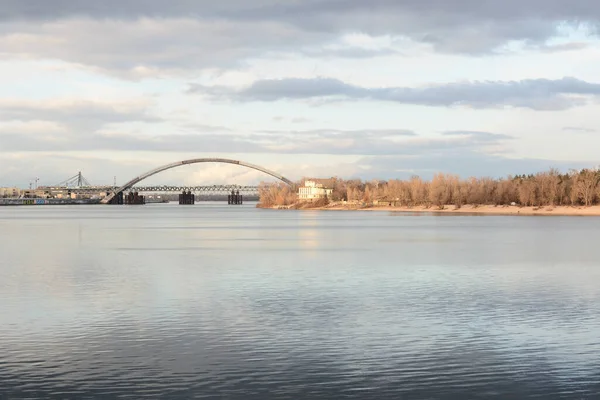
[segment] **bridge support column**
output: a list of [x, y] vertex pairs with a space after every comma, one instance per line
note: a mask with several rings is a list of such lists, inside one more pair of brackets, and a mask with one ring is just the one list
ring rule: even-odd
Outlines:
[[120, 205], [124, 204], [124, 197], [123, 192], [119, 192], [110, 200], [108, 204], [116, 205]]
[[195, 204], [195, 194], [191, 193], [191, 191], [187, 191], [187, 194], [185, 190], [184, 189], [183, 193], [179, 194], [179, 204], [182, 205], [191, 205]]
[[141, 205], [145, 204], [145, 196], [137, 194], [139, 193], [137, 192], [131, 192], [124, 198], [124, 203], [128, 205]]
[[234, 191], [232, 190], [231, 194], [228, 195], [228, 204], [233, 205], [239, 205], [243, 204], [243, 195], [240, 195], [239, 193], [239, 189], [238, 191]]

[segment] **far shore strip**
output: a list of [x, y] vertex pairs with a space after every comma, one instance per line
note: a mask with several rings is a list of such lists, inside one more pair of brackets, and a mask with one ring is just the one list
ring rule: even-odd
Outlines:
[[[301, 211], [312, 210], [353, 211], [379, 211], [396, 212], [421, 213], [471, 214], [494, 215], [546, 215], [569, 216], [600, 216], [600, 205], [587, 207], [581, 206], [554, 206], [530, 207], [508, 206], [477, 206], [467, 205], [457, 208], [453, 205], [446, 206], [442, 209], [436, 206], [427, 208], [422, 206], [410, 207], [378, 206], [374, 206], [362, 207], [350, 205], [333, 205], [330, 206], [310, 208], [310, 207], [300, 209]], [[275, 208], [286, 208], [276, 206]]]

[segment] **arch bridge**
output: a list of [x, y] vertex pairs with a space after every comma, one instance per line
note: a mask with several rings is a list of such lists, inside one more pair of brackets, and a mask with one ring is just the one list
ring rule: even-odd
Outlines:
[[127, 190], [131, 189], [141, 181], [161, 172], [174, 168], [186, 165], [201, 163], [221, 163], [239, 165], [248, 168], [260, 171], [276, 178], [288, 185], [293, 187], [294, 185], [292, 181], [275, 172], [259, 166], [241, 161], [237, 160], [221, 158], [197, 158], [177, 162], [164, 165], [147, 172], [131, 180], [115, 190], [100, 202], [104, 204], [110, 204], [115, 197]]

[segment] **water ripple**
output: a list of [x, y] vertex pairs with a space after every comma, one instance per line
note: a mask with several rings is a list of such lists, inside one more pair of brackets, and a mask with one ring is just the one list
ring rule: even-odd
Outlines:
[[371, 213], [283, 213], [276, 214], [249, 209], [232, 212], [226, 207], [197, 208], [184, 214], [181, 209], [137, 209], [130, 215], [117, 208], [77, 208], [78, 218], [69, 218], [62, 209], [40, 208], [37, 220], [16, 209], [10, 216], [0, 214], [0, 241], [3, 245], [0, 261], [0, 399], [192, 398], [213, 399], [354, 399], [600, 398], [600, 290], [598, 286], [600, 250], [594, 241], [596, 225], [585, 219], [518, 219], [427, 216], [393, 217]]

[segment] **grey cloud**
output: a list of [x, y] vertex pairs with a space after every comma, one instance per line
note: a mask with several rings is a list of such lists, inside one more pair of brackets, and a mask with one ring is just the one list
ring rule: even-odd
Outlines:
[[[134, 131], [141, 126], [127, 123], [137, 123], [162, 122], [150, 113], [147, 104], [135, 102], [108, 103], [51, 101], [41, 102], [0, 100], [0, 117], [4, 123], [0, 125], [0, 141], [3, 151], [39, 152], [80, 151], [100, 151], [105, 150], [132, 151], [181, 152], [191, 151], [214, 152], [281, 153], [294, 154], [304, 153], [319, 154], [392, 154], [403, 146], [400, 139], [416, 139], [413, 131], [402, 129], [364, 129], [346, 130], [326, 129], [304, 130], [270, 130], [247, 132], [236, 132], [227, 127], [192, 123], [180, 123], [177, 131], [171, 134], [141, 134]], [[457, 141], [465, 140], [462, 136]]]
[[349, 48], [343, 48], [333, 49], [329, 48], [313, 49], [306, 49], [302, 51], [302, 54], [312, 57], [319, 58], [342, 58], [357, 59], [381, 57], [386, 56], [401, 55], [402, 53], [396, 50], [387, 48], [381, 49], [371, 49], [351, 47]]
[[301, 137], [305, 138], [309, 137], [314, 138], [359, 138], [364, 139], [382, 137], [418, 136], [414, 131], [405, 129], [364, 129], [350, 130], [328, 129], [315, 129], [313, 130], [264, 130], [259, 132], [275, 135], [280, 135], [285, 136], [292, 135], [295, 137]]
[[479, 140], [483, 140], [496, 141], [504, 139], [514, 139], [514, 137], [509, 135], [503, 134], [494, 133], [482, 131], [476, 131], [461, 130], [457, 131], [448, 131], [442, 132], [443, 135], [448, 136], [462, 136], [475, 137]]
[[58, 59], [94, 67], [100, 71], [126, 78], [141, 78], [168, 73], [184, 74], [190, 70], [212, 67], [225, 68], [239, 67], [247, 59], [283, 49], [299, 49], [311, 44], [329, 40], [333, 36], [320, 33], [303, 32], [299, 28], [274, 21], [261, 23], [214, 19], [147, 19], [131, 21], [113, 20], [73, 19], [62, 21], [51, 21], [44, 24], [33, 24], [25, 21], [12, 21], [0, 25], [0, 58], [16, 57], [30, 59]]
[[[363, 157], [354, 163], [338, 164], [333, 158], [329, 165], [314, 165], [308, 172], [294, 167], [291, 159], [291, 166], [275, 169], [293, 179], [314, 175], [321, 176], [325, 170], [328, 175], [337, 175], [344, 178], [381, 179], [407, 179], [416, 174], [428, 180], [437, 172], [457, 174], [465, 178], [472, 176], [504, 177], [510, 174], [534, 173], [554, 167], [566, 172], [571, 168], [588, 168], [598, 163], [577, 161], [562, 161], [526, 158], [522, 159], [507, 158], [500, 155], [483, 154], [473, 149], [460, 150], [453, 152], [432, 154], [427, 152], [416, 153], [409, 155], [395, 155], [371, 157]], [[41, 177], [40, 185], [54, 185], [80, 171], [94, 184], [112, 184], [113, 176], [121, 183], [158, 165], [177, 160], [177, 156], [158, 161], [151, 159], [121, 161], [113, 158], [95, 157], [87, 153], [82, 155], [53, 154], [49, 153], [41, 157], [34, 153], [23, 153], [13, 157], [9, 154], [0, 153], [0, 186], [26, 186], [33, 176]], [[153, 183], [170, 184], [182, 183], [181, 175], [171, 175], [167, 172], [158, 176]], [[214, 179], [207, 183], [223, 183], [222, 179]], [[265, 179], [259, 175], [258, 181]], [[235, 183], [243, 183], [237, 179]]]
[[[159, 158], [155, 155], [126, 159], [122, 159], [109, 156], [99, 156], [92, 153], [44, 153], [43, 157], [36, 153], [21, 153], [13, 155], [0, 152], [0, 187], [9, 186], [27, 187], [33, 177], [40, 177], [39, 185], [56, 185], [60, 182], [74, 175], [79, 171], [89, 180], [92, 185], [112, 185], [115, 176], [118, 184], [122, 184], [136, 176], [164, 164], [186, 158], [192, 158], [195, 154], [175, 155], [164, 153], [164, 158]], [[248, 184], [256, 184], [262, 181], [268, 181], [270, 177], [241, 167], [217, 164], [168, 170], [143, 182], [150, 184], [180, 184], [184, 183], [203, 184], [221, 184], [225, 183]], [[247, 160], [280, 172], [292, 178], [297, 178], [291, 171], [257, 160]], [[232, 157], [245, 159], [244, 153], [236, 154], [231, 153]], [[197, 181], [193, 178], [199, 171], [200, 175]]]
[[572, 46], [546, 46], [547, 39], [558, 35], [558, 26], [562, 24], [586, 26], [591, 34], [596, 34], [600, 18], [600, 8], [595, 0], [510, 0], [493, 2], [473, 0], [372, 0], [311, 0], [262, 0], [250, 2], [238, 0], [209, 1], [205, 0], [144, 0], [85, 2], [74, 0], [33, 1], [3, 0], [0, 14], [0, 47], [5, 57], [11, 56], [58, 59], [94, 66], [107, 71], [143, 76], [161, 70], [177, 71], [207, 67], [226, 67], [239, 64], [242, 60], [267, 54], [288, 53], [302, 53], [316, 57], [370, 57], [396, 53], [394, 49], [376, 50], [353, 48], [331, 50], [326, 47], [345, 33], [355, 32], [409, 39], [433, 45], [438, 51], [456, 53], [483, 53], [497, 50], [511, 41], [520, 41], [545, 51], [570, 50]]
[[36, 153], [27, 153], [16, 156], [0, 152], [0, 163], [3, 167], [0, 171], [0, 186], [11, 186], [26, 187], [33, 177], [40, 177], [39, 185], [55, 185], [80, 171], [93, 185], [108, 185], [113, 183], [113, 177], [118, 176], [120, 182], [124, 182], [134, 176], [135, 172], [122, 176], [125, 171], [144, 171], [156, 167], [156, 163], [148, 164], [133, 160], [123, 161], [98, 157], [88, 154], [73, 155], [65, 154], [45, 154], [42, 158]]
[[17, 152], [35, 152], [92, 151], [136, 151], [179, 152], [194, 151], [203, 152], [247, 152], [252, 153], [264, 151], [264, 148], [252, 140], [239, 136], [212, 134], [195, 135], [191, 134], [178, 134], [154, 136], [146, 135], [136, 135], [129, 133], [115, 133], [95, 132], [82, 135], [73, 133], [65, 134], [47, 134], [43, 135], [27, 134], [16, 132], [0, 132], [0, 140], [3, 142], [3, 150]]
[[197, 84], [190, 84], [188, 93], [207, 94], [217, 97], [230, 97], [236, 99], [250, 101], [254, 100], [263, 101], [275, 101], [281, 99], [302, 99], [319, 97], [336, 96], [345, 95], [351, 97], [363, 97], [366, 89], [361, 88], [350, 85], [336, 79], [326, 78], [307, 79], [297, 78], [285, 78], [287, 79], [269, 80], [271, 79], [255, 81], [249, 88], [237, 92], [231, 88], [220, 86], [208, 86]]
[[225, 133], [232, 132], [232, 129], [222, 126], [202, 124], [200, 123], [184, 123], [179, 125], [179, 127], [186, 131], [197, 132], [220, 132]]
[[583, 96], [596, 96], [600, 94], [600, 84], [592, 83], [569, 77], [556, 80], [542, 79], [532, 79], [517, 81], [482, 81], [441, 84], [415, 88], [403, 87], [368, 88], [348, 84], [336, 79], [328, 78], [305, 79], [297, 78], [289, 78], [277, 80], [258, 80], [249, 87], [238, 91], [225, 87], [209, 87], [191, 83], [188, 93], [201, 93], [223, 98], [229, 98], [240, 101], [274, 101], [282, 99], [306, 99], [330, 97], [348, 99], [374, 100], [431, 106], [467, 106], [475, 108], [517, 107], [538, 110], [562, 110], [587, 103]]
[[[18, 0], [4, 0], [0, 9], [0, 20], [24, 19], [29, 20], [53, 20], [74, 17], [89, 17], [103, 19], [137, 19], [141, 17], [156, 18], [183, 17], [194, 17], [217, 16], [227, 12], [231, 12], [237, 9], [239, 13], [248, 8], [248, 3], [240, 0], [224, 0], [217, 2], [206, 0], [171, 0], [167, 3], [161, 0], [107, 0], [96, 2], [82, 2], [78, 0], [33, 0], [25, 2]], [[257, 0], [252, 2], [252, 8], [258, 8], [278, 4], [277, 0]]]
[[[411, 14], [420, 13], [424, 15], [437, 14], [440, 23], [450, 24], [454, 21], [444, 21], [439, 14], [446, 14], [457, 20], [467, 21], [475, 17], [489, 19], [508, 20], [518, 18], [531, 18], [567, 20], [583, 20], [598, 16], [600, 12], [594, 0], [574, 0], [568, 3], [560, 0], [506, 0], [502, 2], [483, 2], [475, 0], [459, 0], [449, 3], [444, 0], [374, 0], [367, 3], [361, 0], [257, 0], [250, 3], [242, 0], [224, 0], [217, 2], [209, 0], [173, 0], [166, 2], [159, 0], [105, 0], [101, 2], [83, 2], [76, 0], [32, 0], [25, 2], [18, 0], [3, 0], [3, 6], [0, 10], [0, 19], [24, 18], [29, 19], [52, 19], [76, 16], [93, 16], [99, 18], [117, 18], [136, 19], [140, 17], [207, 16], [219, 15], [240, 19], [284, 18], [298, 22], [321, 15], [326, 16], [362, 14], [365, 19], [401, 11]], [[319, 25], [322, 21], [316, 21], [312, 24]]]
[[417, 137], [414, 132], [406, 130], [378, 129], [352, 130], [348, 131], [323, 129], [302, 131], [266, 131], [243, 134], [210, 133], [194, 134], [146, 135], [118, 132], [101, 131], [81, 135], [71, 132], [67, 132], [39, 134], [27, 132], [9, 131], [0, 131], [0, 137], [4, 150], [12, 152], [109, 151], [198, 152], [223, 153], [317, 154], [338, 155], [399, 155], [452, 153], [466, 149], [484, 150], [492, 146], [501, 147], [505, 140], [504, 136], [480, 133], [428, 138]]
[[311, 119], [310, 119], [303, 117], [290, 117], [280, 116], [276, 116], [272, 118], [273, 121], [278, 122], [288, 121], [295, 124], [299, 124], [311, 122]]
[[375, 179], [390, 179], [394, 178], [407, 179], [415, 174], [429, 180], [437, 172], [456, 174], [464, 178], [473, 176], [499, 178], [519, 174], [528, 174], [555, 168], [565, 172], [572, 168], [588, 168], [594, 166], [593, 162], [572, 161], [525, 158], [510, 158], [500, 154], [490, 154], [482, 153], [472, 149], [464, 149], [457, 152], [430, 154], [417, 154], [410, 156], [391, 157], [393, 156], [365, 157], [356, 163], [360, 165], [367, 165], [371, 168], [361, 173], [361, 177]]
[[574, 127], [567, 126], [569, 127], [563, 127], [562, 130], [565, 131], [579, 132], [586, 133], [590, 133], [597, 132], [597, 130], [583, 127]]
[[293, 123], [299, 124], [304, 123], [311, 122], [311, 120], [307, 118], [301, 117], [295, 117], [297, 118], [292, 118], [291, 121]]
[[548, 53], [552, 53], [568, 51], [580, 50], [589, 47], [589, 44], [585, 43], [576, 42], [569, 43], [550, 45], [544, 44], [537, 47], [542, 51]]
[[428, 157], [440, 154], [457, 155], [467, 150], [482, 151], [493, 145], [500, 146], [504, 144], [502, 139], [494, 141], [487, 139], [480, 139], [475, 136], [468, 136], [449, 138], [418, 138], [399, 141], [385, 137], [377, 138], [367, 135], [363, 140], [346, 141], [340, 138], [330, 139], [311, 139], [307, 141], [298, 141], [286, 151], [295, 154], [327, 154], [350, 155], [397, 156], [412, 156], [419, 154]]
[[[558, 0], [509, 0], [498, 2], [471, 0], [448, 1], [444, 0], [378, 0], [366, 2], [362, 0], [322, 0], [316, 1], [265, 6], [251, 14], [256, 19], [276, 18], [286, 20], [305, 29], [321, 31], [358, 31], [376, 35], [393, 35], [409, 37], [414, 40], [433, 44], [440, 51], [467, 53], [487, 52], [513, 40], [523, 40], [529, 43], [540, 43], [557, 34], [557, 25], [567, 23], [574, 25], [588, 24], [596, 27], [600, 18], [600, 9], [594, 0], [577, 0], [573, 2]], [[239, 18], [248, 18], [249, 10], [243, 10], [237, 14]]]
[[108, 124], [130, 122], [159, 122], [159, 118], [149, 113], [147, 104], [140, 102], [116, 102], [111, 104], [80, 100], [74, 101], [24, 101], [0, 100], [0, 118], [3, 122], [12, 121], [51, 121], [72, 129], [85, 130], [96, 130]]
[[[56, 140], [66, 136], [49, 137], [23, 132], [0, 132], [0, 141], [5, 152], [0, 155], [0, 160], [6, 168], [0, 172], [0, 181], [14, 181], [20, 172], [15, 166], [23, 159], [36, 161], [28, 164], [28, 171], [42, 171], [45, 180], [49, 179], [50, 171], [43, 172], [46, 165], [57, 165], [51, 169], [56, 178], [66, 178], [82, 168], [91, 169], [105, 179], [114, 175], [120, 176], [132, 167], [113, 160], [97, 160], [93, 157], [73, 157], [60, 152], [67, 151], [80, 152], [92, 155], [99, 151], [124, 151], [131, 155], [132, 162], [140, 158], [132, 152], [179, 153], [276, 154], [324, 154], [334, 158], [341, 155], [359, 155], [366, 156], [357, 163], [335, 170], [341, 173], [359, 173], [362, 178], [393, 178], [404, 177], [403, 168], [425, 176], [432, 170], [455, 171], [471, 171], [485, 173], [486, 168], [500, 172], [510, 163], [495, 163], [488, 160], [504, 159], [497, 147], [502, 147], [508, 139], [505, 135], [476, 131], [450, 132], [437, 137], [422, 138], [407, 130], [369, 129], [348, 131], [324, 129], [320, 130], [254, 132], [247, 134], [207, 133], [203, 134], [179, 134], [154, 136], [134, 134], [98, 132], [86, 135], [68, 135], [68, 141]], [[145, 162], [136, 168], [142, 171], [156, 166]], [[299, 172], [291, 170], [285, 172], [291, 176]], [[18, 152], [22, 155], [11, 159], [11, 155]], [[83, 174], [91, 178], [92, 171]], [[160, 180], [166, 182], [166, 176]]]

